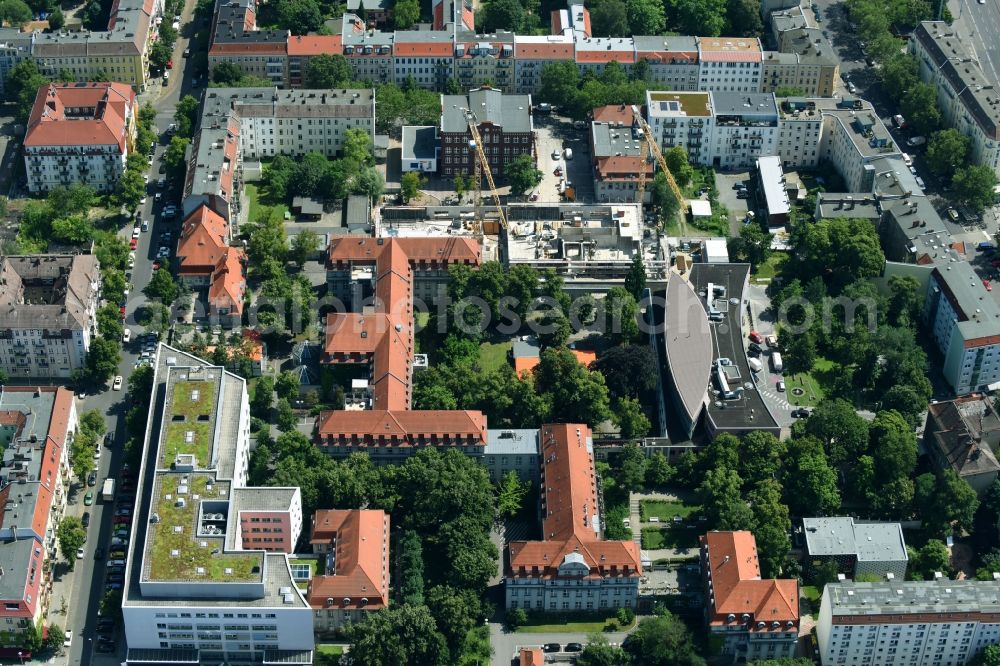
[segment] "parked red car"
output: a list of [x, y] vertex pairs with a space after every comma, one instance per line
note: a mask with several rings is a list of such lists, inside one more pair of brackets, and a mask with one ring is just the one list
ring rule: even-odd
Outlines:
[[137, 239], [133, 238], [131, 239], [130, 240], [130, 249], [132, 250], [136, 250], [137, 248]]
[[758, 344], [763, 344], [763, 337], [759, 333], [755, 331], [751, 331], [748, 336], [751, 341]]
[[126, 318], [126, 310], [125, 306], [121, 306], [120, 309], [120, 315], [123, 320]]

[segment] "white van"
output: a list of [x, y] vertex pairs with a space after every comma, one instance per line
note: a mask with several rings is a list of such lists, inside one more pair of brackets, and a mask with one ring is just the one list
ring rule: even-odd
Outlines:
[[771, 354], [771, 359], [773, 367], [775, 372], [782, 372], [783, 368], [783, 362], [780, 353], [776, 352]]
[[564, 155], [565, 159], [568, 160], [572, 160], [573, 158], [573, 152], [571, 148], [565, 148]]
[[748, 359], [748, 363], [750, 368], [753, 372], [760, 372], [763, 368], [761, 361], [757, 358], [752, 358], [752, 357]]

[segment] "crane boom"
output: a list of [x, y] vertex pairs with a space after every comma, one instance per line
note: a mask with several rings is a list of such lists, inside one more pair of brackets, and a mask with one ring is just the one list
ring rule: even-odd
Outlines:
[[[473, 139], [474, 146], [480, 167], [482, 173], [486, 174], [487, 181], [496, 207], [498, 212], [501, 226], [505, 233], [509, 231], [508, 223], [502, 208], [502, 206], [488, 162], [486, 155], [483, 148], [481, 136], [478, 130], [477, 123], [475, 116], [470, 112], [467, 116], [469, 129]], [[481, 225], [481, 219], [476, 222]]]
[[[647, 145], [649, 150], [652, 152], [659, 165], [666, 177], [668, 184], [682, 211], [688, 212], [688, 204], [675, 179], [668, 167], [659, 146], [652, 133], [652, 129], [642, 117], [641, 113], [637, 106], [632, 106], [632, 111], [635, 119], [643, 133], [645, 141], [644, 150]], [[643, 193], [645, 181], [641, 171], [640, 174], [640, 198]]]

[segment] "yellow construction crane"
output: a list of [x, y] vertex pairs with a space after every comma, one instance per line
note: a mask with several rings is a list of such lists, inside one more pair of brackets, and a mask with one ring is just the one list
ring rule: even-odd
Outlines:
[[671, 191], [677, 200], [682, 214], [686, 214], [688, 210], [688, 203], [667, 165], [664, 157], [648, 123], [644, 120], [638, 107], [632, 106], [633, 115], [643, 134], [644, 140], [641, 150], [641, 165], [639, 174], [638, 195], [638, 201], [642, 205], [644, 196], [646, 179], [644, 166], [650, 151], [652, 152], [661, 169], [664, 173]]
[[474, 113], [469, 110], [465, 110], [468, 125], [472, 138], [469, 147], [475, 150], [476, 156], [474, 176], [475, 185], [474, 218], [478, 234], [483, 234], [483, 222], [481, 210], [481, 203], [482, 199], [481, 188], [482, 175], [485, 175], [499, 216], [500, 225], [504, 233], [508, 232], [509, 228], [488, 162], [481, 136], [478, 129], [478, 121]]

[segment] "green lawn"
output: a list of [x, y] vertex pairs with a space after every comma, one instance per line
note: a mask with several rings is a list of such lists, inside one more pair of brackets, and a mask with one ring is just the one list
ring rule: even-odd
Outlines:
[[314, 662], [315, 666], [334, 666], [340, 663], [340, 657], [344, 654], [345, 646], [336, 644], [317, 644], [315, 647]]
[[254, 222], [268, 215], [275, 214], [284, 219], [289, 212], [287, 205], [281, 202], [271, 202], [266, 189], [259, 185], [255, 184], [246, 184], [245, 189], [249, 207], [248, 216], [249, 221]]
[[[822, 400], [825, 394], [822, 384], [823, 377], [835, 369], [834, 362], [819, 356], [810, 372], [785, 377], [786, 391], [786, 398], [790, 404], [798, 406], [814, 406]], [[794, 391], [799, 388], [804, 389], [804, 393], [796, 396]]]
[[768, 260], [762, 265], [756, 267], [756, 272], [752, 275], [751, 280], [758, 281], [769, 281], [774, 279], [781, 271], [784, 265], [788, 260], [790, 254], [783, 252], [773, 252]]
[[480, 353], [479, 351], [481, 369], [483, 373], [489, 373], [505, 365], [509, 364], [508, 355], [512, 347], [512, 342], [495, 343], [485, 342], [480, 345]]
[[821, 591], [816, 586], [803, 586], [800, 588], [801, 592], [801, 596], [812, 602], [819, 602], [822, 595]]
[[699, 505], [687, 504], [676, 501], [652, 500], [640, 500], [640, 514], [642, 522], [648, 522], [650, 516], [657, 517], [664, 522], [670, 521], [674, 516], [679, 515], [684, 519], [700, 511], [701, 507]]
[[687, 549], [697, 547], [699, 531], [695, 526], [675, 526], [664, 527], [643, 527], [641, 534], [641, 547], [648, 550], [659, 549]]
[[651, 527], [642, 528], [641, 535], [641, 547], [647, 550], [660, 549], [665, 548], [667, 528]]

